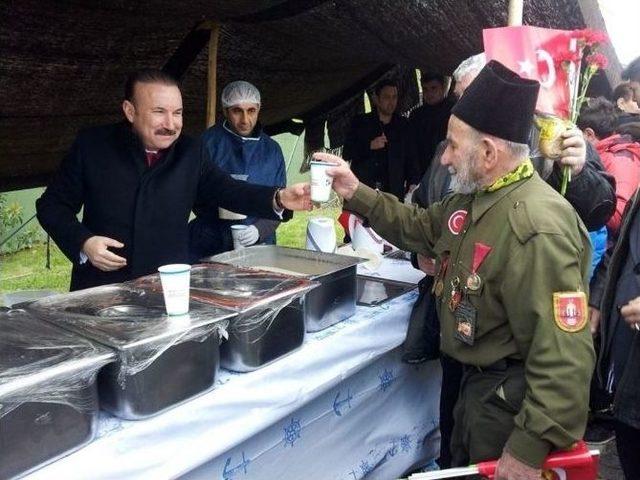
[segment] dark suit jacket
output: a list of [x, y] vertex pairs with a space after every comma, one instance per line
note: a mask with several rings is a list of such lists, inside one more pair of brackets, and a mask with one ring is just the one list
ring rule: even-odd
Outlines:
[[[143, 145], [127, 123], [90, 128], [81, 132], [63, 161], [60, 170], [36, 204], [38, 217], [41, 224], [73, 264], [71, 290], [124, 281], [153, 272], [161, 265], [171, 263], [188, 263], [188, 221], [190, 213], [194, 207], [217, 216], [218, 206], [257, 217], [277, 218], [272, 208], [272, 199], [276, 188], [252, 185], [234, 180], [208, 160], [200, 143], [182, 135], [166, 152], [160, 161], [151, 168], [146, 165]], [[89, 263], [79, 264], [81, 250], [85, 240], [94, 235], [110, 237], [124, 243], [124, 248], [112, 250], [127, 259], [127, 266], [114, 272], [102, 272]], [[81, 222], [76, 216], [84, 208]]]
[[[376, 181], [381, 181], [383, 190], [393, 194], [400, 199], [404, 198], [405, 189], [407, 154], [407, 134], [408, 123], [405, 118], [394, 114], [391, 122], [383, 127], [375, 111], [354, 118], [343, 148], [343, 157], [351, 163], [351, 169], [362, 182], [374, 189]], [[374, 138], [382, 134], [384, 128], [388, 142], [386, 149], [370, 150], [370, 143]], [[375, 166], [376, 162], [386, 163], [386, 172], [381, 179], [375, 178]]]

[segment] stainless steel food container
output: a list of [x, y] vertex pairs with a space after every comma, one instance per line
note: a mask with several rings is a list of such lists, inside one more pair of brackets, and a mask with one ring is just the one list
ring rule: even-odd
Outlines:
[[35, 318], [22, 310], [0, 311], [0, 478], [5, 479], [23, 475], [74, 451], [92, 440], [96, 434], [98, 406], [96, 375], [100, 368], [114, 359], [113, 353], [107, 348], [67, 331]]
[[322, 330], [355, 314], [357, 289], [356, 276], [356, 266], [365, 259], [349, 256], [269, 245], [262, 245], [224, 253], [208, 258], [207, 261], [226, 263], [242, 267], [250, 267], [261, 269], [293, 272], [306, 278], [316, 280], [320, 285], [306, 295], [304, 303], [306, 330], [312, 332]]
[[192, 301], [188, 315], [172, 317], [166, 315], [161, 292], [147, 291], [122, 284], [98, 287], [47, 298], [29, 304], [26, 308], [50, 322], [111, 347], [116, 353], [117, 361], [101, 370], [98, 380], [101, 407], [119, 417], [132, 420], [145, 418], [159, 413], [209, 389], [214, 384], [219, 365], [220, 333], [226, 331], [226, 320], [236, 315], [235, 312]]
[[[237, 312], [238, 316], [230, 321], [228, 340], [221, 345], [221, 365], [227, 369], [243, 372], [254, 370], [264, 366], [299, 348], [303, 343], [305, 335], [305, 293], [318, 284], [305, 278], [258, 270], [242, 268], [216, 262], [193, 266], [191, 272], [191, 298], [210, 305], [227, 308]], [[151, 275], [137, 280], [135, 286], [157, 290], [161, 288], [158, 275]]]

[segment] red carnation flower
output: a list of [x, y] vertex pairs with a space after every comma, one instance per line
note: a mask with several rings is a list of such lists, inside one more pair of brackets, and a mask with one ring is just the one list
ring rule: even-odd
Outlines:
[[571, 33], [571, 37], [576, 39], [585, 45], [590, 46], [599, 44], [604, 43], [608, 41], [608, 37], [606, 33], [602, 31], [598, 30], [588, 29], [583, 29], [581, 30], [575, 30]]
[[556, 56], [554, 58], [556, 65], [560, 65], [566, 62], [570, 62], [577, 63], [580, 61], [580, 53], [576, 51], [576, 52], [566, 50], [561, 52]]
[[595, 53], [590, 55], [586, 58], [586, 62], [590, 67], [598, 69], [605, 69], [608, 65], [608, 59], [604, 54], [600, 53]]

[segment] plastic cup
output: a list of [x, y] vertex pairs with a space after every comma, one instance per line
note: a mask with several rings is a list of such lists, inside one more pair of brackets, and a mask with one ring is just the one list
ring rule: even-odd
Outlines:
[[191, 266], [187, 264], [169, 264], [158, 268], [160, 276], [165, 304], [167, 314], [171, 316], [176, 315], [183, 315], [189, 312], [190, 275]]
[[239, 241], [238, 236], [239, 238], [240, 233], [248, 227], [247, 225], [237, 224], [239, 225], [232, 225], [231, 228], [232, 240], [233, 238], [233, 244], [234, 250], [240, 250], [245, 248]]
[[338, 166], [338, 164], [329, 162], [315, 161], [310, 161], [311, 181], [311, 200], [318, 203], [327, 202], [330, 197], [333, 180], [332, 177], [328, 176], [326, 172], [327, 169]]

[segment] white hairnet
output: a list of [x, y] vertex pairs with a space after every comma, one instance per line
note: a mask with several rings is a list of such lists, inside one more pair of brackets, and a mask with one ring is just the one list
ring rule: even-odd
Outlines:
[[461, 79], [471, 73], [479, 73], [486, 64], [486, 57], [483, 51], [482, 53], [477, 54], [466, 59], [462, 62], [460, 64], [453, 73], [453, 76], [457, 83]]
[[226, 108], [243, 103], [251, 103], [261, 105], [261, 99], [259, 90], [251, 83], [242, 80], [232, 82], [226, 85], [221, 94], [221, 99], [222, 107]]

